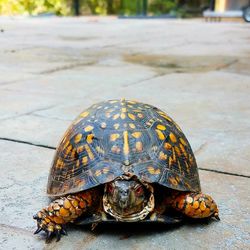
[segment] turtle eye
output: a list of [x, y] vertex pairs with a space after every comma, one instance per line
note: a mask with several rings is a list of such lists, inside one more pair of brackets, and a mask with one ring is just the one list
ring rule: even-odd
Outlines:
[[107, 189], [109, 193], [112, 193], [114, 191], [114, 187], [110, 184], [109, 184]]
[[136, 194], [137, 195], [141, 195], [143, 192], [143, 188], [144, 187], [140, 186], [135, 190]]

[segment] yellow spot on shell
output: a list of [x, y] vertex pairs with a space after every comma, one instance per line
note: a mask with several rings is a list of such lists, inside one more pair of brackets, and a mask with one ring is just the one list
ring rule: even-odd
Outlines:
[[71, 152], [72, 148], [72, 145], [69, 145], [66, 149], [65, 155], [66, 154], [67, 155]]
[[120, 116], [120, 114], [116, 114], [113, 116], [113, 120], [115, 120], [119, 118]]
[[159, 159], [162, 160], [167, 160], [167, 155], [165, 154], [161, 151], [159, 155]]
[[88, 134], [86, 139], [87, 143], [92, 143], [93, 141], [94, 135], [93, 134], [89, 134], [89, 136]]
[[135, 138], [140, 138], [142, 134], [141, 132], [135, 132], [131, 134], [133, 135], [132, 136]]
[[109, 172], [109, 167], [104, 167], [103, 169], [103, 173], [106, 174]]
[[141, 112], [141, 110], [139, 109], [133, 109], [133, 111], [139, 113], [137, 112]]
[[167, 143], [164, 143], [164, 148], [167, 150], [171, 150], [172, 147], [171, 144]]
[[155, 130], [157, 133], [158, 137], [160, 140], [164, 140], [165, 139], [165, 135], [162, 133], [163, 132], [157, 129]]
[[88, 157], [86, 156], [85, 155], [82, 159], [82, 163], [85, 167], [87, 165], [88, 161]]
[[[70, 141], [68, 141], [63, 145], [63, 149], [64, 149], [69, 145]], [[65, 136], [64, 141], [66, 138]]]
[[178, 142], [177, 141], [176, 136], [172, 133], [169, 134], [170, 140], [174, 143]]
[[171, 166], [174, 162], [171, 156], [169, 158], [169, 166]]
[[76, 167], [79, 167], [80, 165], [80, 161], [78, 159], [76, 162]]
[[169, 178], [170, 183], [175, 186], [179, 185], [178, 184], [177, 180], [175, 178], [171, 177], [172, 178]]
[[99, 146], [97, 146], [96, 149], [97, 152], [103, 154], [104, 154], [104, 150]]
[[181, 129], [177, 123], [173, 122], [179, 131], [182, 132], [182, 130]]
[[185, 163], [186, 169], [188, 173], [190, 172], [190, 168], [187, 162], [185, 160]]
[[71, 152], [71, 157], [74, 158], [75, 158], [76, 154], [76, 149], [74, 147], [73, 150]]
[[121, 111], [123, 112], [127, 112], [127, 109], [126, 108], [122, 108]]
[[181, 143], [185, 146], [187, 145], [186, 141], [182, 138], [179, 139]]
[[158, 124], [157, 127], [157, 129], [162, 130], [166, 130], [166, 127], [164, 125]]
[[84, 131], [85, 129], [85, 132], [88, 132], [92, 130], [93, 128], [94, 127], [90, 125], [86, 127], [85, 127]]
[[176, 154], [174, 148], [172, 148], [172, 157], [174, 162], [176, 162]]
[[101, 170], [96, 170], [95, 172], [95, 176], [100, 176], [102, 174]]
[[86, 117], [90, 114], [88, 113], [90, 112], [86, 111], [82, 113], [81, 112], [80, 117], [86, 118], [84, 117]]
[[88, 146], [86, 143], [85, 148], [90, 159], [91, 160], [95, 159], [94, 158], [94, 156], [89, 146]]
[[136, 101], [126, 101], [131, 104], [136, 104], [138, 102]]
[[129, 153], [129, 148], [128, 135], [128, 131], [124, 131], [123, 133], [124, 141], [123, 151], [125, 155], [128, 155]]
[[84, 146], [79, 146], [77, 149], [77, 153], [81, 153], [84, 149]]
[[114, 104], [112, 103], [117, 103], [119, 101], [117, 100], [110, 100], [109, 103]]
[[126, 118], [126, 114], [125, 113], [121, 113], [120, 117], [122, 118], [120, 119], [125, 119]]
[[187, 152], [185, 150], [184, 146], [181, 144], [179, 144], [181, 150], [185, 157], [187, 158]]
[[120, 125], [117, 123], [115, 125], [114, 123], [114, 128], [117, 129], [118, 129]]
[[129, 123], [129, 127], [133, 129], [136, 127], [133, 123]]
[[111, 134], [110, 137], [110, 141], [114, 141], [120, 137], [120, 135], [118, 134]]
[[82, 138], [82, 134], [77, 134], [75, 137], [74, 142], [76, 143], [80, 142], [80, 141]]
[[136, 143], [136, 149], [138, 152], [142, 152], [143, 148], [142, 142], [138, 141]]
[[156, 169], [152, 166], [148, 166], [148, 168], [147, 168], [150, 174], [155, 175], [157, 175], [161, 173], [160, 169]]
[[171, 122], [173, 122], [173, 121], [170, 117], [165, 114], [161, 114], [161, 118], [162, 117]]
[[136, 118], [135, 115], [134, 115], [130, 113], [128, 113], [128, 117], [133, 120], [137, 119]]
[[60, 159], [58, 159], [56, 163], [56, 167], [59, 168], [65, 167], [64, 166], [64, 162]]
[[176, 152], [178, 156], [182, 156], [181, 155], [180, 149], [176, 146], [173, 148], [175, 148], [175, 152]]
[[136, 115], [140, 118], [143, 118], [145, 116], [141, 113], [139, 113]]

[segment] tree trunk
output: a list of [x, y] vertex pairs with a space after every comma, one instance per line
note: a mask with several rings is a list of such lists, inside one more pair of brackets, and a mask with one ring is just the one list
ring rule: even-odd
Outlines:
[[113, 0], [107, 0], [107, 14], [110, 15], [114, 14], [113, 4]]

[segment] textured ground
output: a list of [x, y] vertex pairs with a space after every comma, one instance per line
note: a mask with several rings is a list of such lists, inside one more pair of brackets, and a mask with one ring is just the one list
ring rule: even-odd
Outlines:
[[[250, 229], [249, 210], [250, 172], [249, 168], [250, 148], [250, 107], [249, 103], [250, 89], [250, 26], [244, 23], [206, 23], [201, 20], [182, 21], [176, 20], [125, 20], [88, 18], [42, 19], [0, 18], [0, 178], [0, 249], [153, 249], [250, 249]], [[54, 149], [63, 133], [77, 114], [94, 102], [121, 97], [135, 99], [155, 105], [164, 110], [180, 124], [191, 144], [197, 159], [203, 191], [212, 195], [219, 205], [221, 221], [207, 224], [194, 224], [171, 228], [142, 227], [100, 226], [94, 234], [88, 228], [70, 227], [69, 236], [64, 238], [58, 243], [45, 244], [43, 235], [33, 235], [36, 226], [32, 218], [32, 214], [48, 203], [45, 191], [48, 172], [54, 153]]]

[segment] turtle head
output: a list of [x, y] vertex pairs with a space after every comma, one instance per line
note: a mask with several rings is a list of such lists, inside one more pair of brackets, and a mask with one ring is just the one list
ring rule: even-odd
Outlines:
[[105, 211], [114, 217], [118, 220], [123, 221], [136, 221], [144, 219], [151, 210], [152, 212], [154, 205], [154, 199], [152, 191], [153, 189], [151, 186], [151, 191], [147, 186], [143, 184], [139, 181], [135, 179], [125, 179], [119, 178], [111, 182], [106, 184], [103, 202]]

